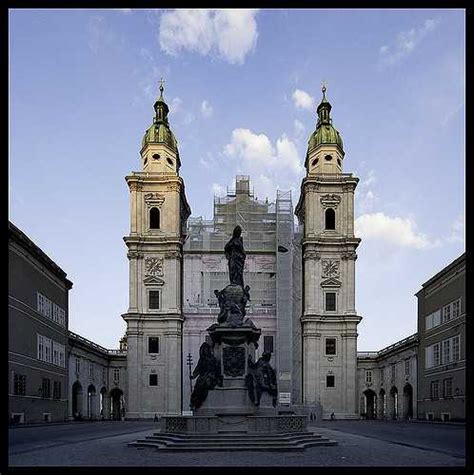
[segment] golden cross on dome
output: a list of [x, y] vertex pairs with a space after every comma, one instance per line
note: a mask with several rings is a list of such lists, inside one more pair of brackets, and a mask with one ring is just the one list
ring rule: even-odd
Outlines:
[[163, 76], [160, 80], [160, 86], [159, 88], [161, 92], [162, 94], [164, 89], [163, 85], [165, 81], [164, 82]]
[[326, 80], [323, 80], [322, 83], [322, 89], [323, 95], [326, 91], [327, 87], [328, 84]]

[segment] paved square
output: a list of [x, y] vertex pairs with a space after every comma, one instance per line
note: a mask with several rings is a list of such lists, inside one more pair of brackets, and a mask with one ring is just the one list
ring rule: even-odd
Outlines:
[[173, 453], [160, 452], [154, 449], [128, 447], [127, 443], [152, 433], [157, 427], [156, 423], [127, 421], [123, 422], [90, 422], [31, 427], [17, 427], [9, 429], [9, 466], [230, 466], [451, 466], [465, 466], [465, 425], [413, 422], [353, 421], [333, 421], [310, 425], [310, 429], [337, 441], [339, 445], [332, 447], [314, 447], [299, 453], [262, 452], [248, 451], [239, 452]]

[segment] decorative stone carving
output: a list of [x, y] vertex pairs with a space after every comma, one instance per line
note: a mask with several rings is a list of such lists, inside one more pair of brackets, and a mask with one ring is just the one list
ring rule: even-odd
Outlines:
[[319, 260], [320, 258], [320, 253], [316, 251], [312, 250], [306, 250], [303, 255], [303, 259], [312, 260]]
[[179, 259], [183, 256], [182, 255], [180, 251], [169, 251], [165, 253], [164, 257], [167, 258], [172, 258]]
[[127, 257], [129, 260], [134, 259], [142, 259], [144, 256], [142, 252], [136, 251], [128, 251], [127, 256]]
[[355, 260], [357, 259], [357, 255], [356, 252], [352, 251], [348, 251], [341, 254], [341, 259], [344, 260]]
[[180, 190], [180, 185], [177, 183], [172, 183], [167, 185], [167, 190], [170, 191], [174, 191], [179, 192]]
[[243, 376], [245, 372], [245, 348], [240, 346], [235, 347], [227, 346], [223, 348], [223, 361], [224, 375], [234, 377]]
[[130, 181], [129, 186], [130, 191], [141, 191], [142, 189], [142, 183], [136, 182], [131, 182]]
[[146, 257], [145, 260], [145, 275], [150, 276], [163, 276], [163, 258], [155, 257]]
[[148, 208], [153, 207], [161, 207], [165, 200], [164, 196], [156, 192], [149, 192], [144, 195], [144, 199], [145, 203]]
[[337, 207], [341, 201], [341, 197], [337, 195], [333, 194], [325, 194], [327, 195], [323, 195], [320, 199], [321, 205], [322, 203], [323, 208], [327, 208], [329, 207], [334, 208], [338, 208]]
[[152, 276], [148, 276], [143, 281], [145, 285], [156, 285], [160, 286], [164, 285], [165, 281], [159, 278], [160, 277]]
[[321, 287], [325, 288], [326, 287], [330, 287], [332, 288], [337, 287], [341, 287], [342, 283], [337, 279], [333, 277], [331, 277], [321, 282]]
[[339, 277], [340, 275], [340, 265], [339, 267], [340, 262], [338, 260], [330, 259], [322, 259], [321, 263], [322, 263], [322, 278]]

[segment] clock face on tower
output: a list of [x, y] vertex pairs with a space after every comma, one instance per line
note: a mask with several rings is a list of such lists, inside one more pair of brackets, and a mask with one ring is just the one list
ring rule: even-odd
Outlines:
[[339, 261], [337, 260], [331, 260], [323, 259], [322, 261], [323, 277], [335, 277], [339, 276]]
[[162, 276], [163, 274], [163, 260], [159, 258], [155, 258], [149, 257], [145, 259], [145, 271], [146, 275], [158, 276]]

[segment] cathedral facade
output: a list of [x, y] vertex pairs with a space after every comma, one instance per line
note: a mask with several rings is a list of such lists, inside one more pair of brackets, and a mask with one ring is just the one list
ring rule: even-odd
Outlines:
[[157, 414], [177, 414], [187, 409], [191, 388], [190, 371], [198, 356], [198, 349], [207, 336], [206, 329], [215, 321], [218, 311], [214, 290], [221, 288], [227, 272], [223, 248], [235, 225], [240, 225], [248, 256], [244, 273], [245, 282], [250, 286], [249, 316], [263, 330], [259, 350], [271, 352], [278, 376], [279, 402], [285, 406], [319, 408], [323, 417], [358, 418], [357, 375], [357, 326], [361, 319], [355, 308], [355, 273], [356, 249], [360, 241], [354, 234], [354, 192], [359, 179], [348, 173], [343, 173], [344, 150], [341, 137], [332, 124], [331, 109], [323, 87], [323, 98], [317, 110], [318, 117], [315, 130], [309, 139], [305, 165], [307, 173], [301, 184], [301, 195], [295, 211], [301, 227], [294, 229], [292, 194], [279, 192], [274, 202], [260, 201], [253, 196], [249, 177], [237, 177], [235, 187], [224, 197], [215, 197], [213, 221], [206, 222], [200, 218], [193, 218], [187, 223], [191, 212], [186, 199], [184, 182], [178, 173], [181, 165], [177, 143], [168, 121], [168, 107], [164, 100], [162, 85], [161, 94], [154, 106], [155, 116], [143, 139], [141, 153], [141, 170], [126, 177], [130, 192], [130, 235], [125, 237], [130, 265], [130, 302], [128, 311], [123, 316], [127, 324], [127, 356], [128, 418], [147, 418]]

